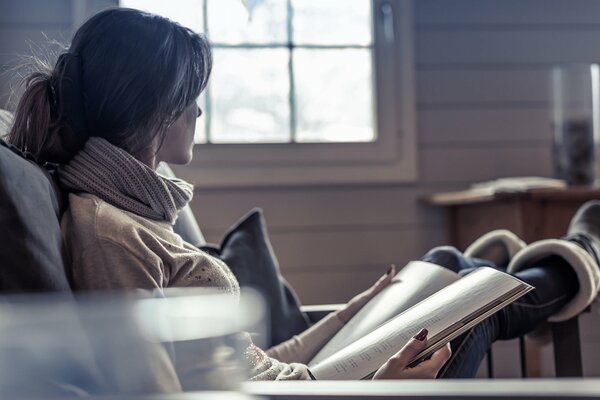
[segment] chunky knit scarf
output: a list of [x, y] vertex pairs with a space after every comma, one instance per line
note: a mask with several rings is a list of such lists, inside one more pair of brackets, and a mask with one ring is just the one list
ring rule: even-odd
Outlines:
[[161, 176], [149, 167], [139, 161], [125, 151], [98, 137], [91, 137], [86, 143], [84, 147], [69, 163], [59, 169], [59, 179], [62, 186], [71, 191], [90, 193], [118, 208], [154, 220], [174, 223], [178, 212], [182, 208], [191, 200], [193, 193], [193, 186], [182, 180]]

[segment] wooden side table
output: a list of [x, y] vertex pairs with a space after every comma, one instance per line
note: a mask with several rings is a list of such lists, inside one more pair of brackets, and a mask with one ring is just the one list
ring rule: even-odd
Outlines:
[[[451, 244], [462, 250], [483, 234], [495, 229], [508, 229], [528, 243], [545, 238], [559, 238], [566, 233], [570, 220], [580, 206], [585, 202], [592, 199], [600, 199], [600, 188], [580, 188], [548, 189], [533, 189], [525, 191], [508, 193], [496, 193], [478, 189], [459, 192], [437, 193], [424, 199], [430, 205], [447, 207], [449, 215], [449, 235]], [[583, 376], [578, 319], [574, 318], [568, 321], [552, 324], [556, 377]], [[527, 358], [529, 366], [523, 366], [525, 376], [540, 376], [539, 365], [540, 360], [539, 349], [527, 345]]]
[[539, 189], [510, 193], [493, 193], [482, 190], [473, 190], [435, 194], [425, 199], [431, 205], [448, 207], [449, 217], [450, 241], [458, 248], [463, 250], [478, 237], [491, 230], [501, 228], [510, 230], [527, 242], [548, 238], [559, 238], [565, 234], [570, 220], [578, 208], [585, 202], [592, 199], [600, 199], [600, 189], [580, 188], [567, 188], [565, 189]]

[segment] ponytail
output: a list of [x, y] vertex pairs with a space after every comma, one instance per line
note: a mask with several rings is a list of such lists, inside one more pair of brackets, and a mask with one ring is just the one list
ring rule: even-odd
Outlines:
[[76, 56], [69, 53], [64, 53], [59, 57], [55, 67], [51, 72], [47, 70], [31, 73], [24, 81], [25, 90], [17, 106], [13, 125], [7, 137], [7, 141], [30, 154], [40, 163], [48, 162], [61, 164], [66, 162], [80, 150], [86, 140], [83, 111], [83, 99], [81, 93], [81, 72], [79, 67], [80, 63]]
[[50, 75], [44, 72], [34, 72], [25, 79], [25, 90], [19, 101], [16, 111], [12, 127], [9, 132], [7, 140], [14, 145], [38, 158], [50, 134], [52, 124], [51, 105], [49, 100], [50, 94]]

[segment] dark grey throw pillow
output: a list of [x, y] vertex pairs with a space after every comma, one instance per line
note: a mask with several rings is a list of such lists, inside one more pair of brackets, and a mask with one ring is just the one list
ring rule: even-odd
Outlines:
[[43, 169], [24, 157], [18, 150], [0, 139], [0, 226], [3, 230], [0, 234], [0, 293], [44, 292], [65, 291], [70, 290], [64, 268], [62, 253], [62, 238], [59, 224], [60, 203], [50, 178], [45, 174]]
[[202, 249], [223, 260], [230, 268], [235, 275], [242, 287], [250, 287], [256, 289], [263, 295], [270, 310], [271, 346], [278, 344], [305, 330], [309, 325], [306, 315], [300, 311], [300, 303], [296, 294], [282, 276], [268, 237], [265, 220], [261, 209], [253, 209], [231, 228], [226, 234], [220, 246], [203, 246]]

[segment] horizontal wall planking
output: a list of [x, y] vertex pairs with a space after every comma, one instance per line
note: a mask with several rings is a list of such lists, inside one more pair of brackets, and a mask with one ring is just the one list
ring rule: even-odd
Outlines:
[[[63, 23], [70, 24], [72, 15], [71, 5], [73, 0], [45, 0], [41, 2], [38, 0], [3, 0], [0, 5], [0, 27], [3, 23], [18, 24], [45, 23], [49, 24], [56, 23]], [[85, 0], [75, 0], [79, 2]]]
[[270, 233], [271, 242], [282, 269], [303, 269], [307, 268], [344, 269], [351, 267], [372, 266], [381, 265], [382, 268], [391, 264], [403, 265], [410, 260], [417, 259], [427, 252], [430, 248], [447, 243], [447, 233], [445, 227], [429, 228], [414, 227], [410, 228], [386, 229], [372, 230], [366, 229], [354, 231], [322, 232], [316, 230], [312, 232]]
[[582, 341], [587, 342], [600, 342], [600, 303], [597, 301], [591, 304], [591, 311], [586, 311], [579, 315], [580, 334]]
[[[20, 80], [16, 71], [13, 71], [12, 68], [7, 65], [0, 67], [0, 108], [11, 110], [14, 110], [14, 104], [17, 98], [20, 97], [20, 93], [22, 93], [19, 83]], [[9, 99], [12, 101], [9, 103]]]
[[357, 294], [371, 286], [385, 271], [387, 268], [367, 269], [362, 271], [356, 270], [324, 270], [316, 272], [295, 271], [287, 270], [282, 272], [284, 276], [295, 290], [300, 298], [302, 304], [321, 304], [344, 303]]
[[600, 343], [597, 341], [593, 342], [586, 342], [582, 343], [581, 348], [583, 373], [584, 377], [596, 377], [600, 376], [600, 365], [597, 360], [600, 359]]
[[594, 44], [600, 42], [600, 28], [592, 30], [538, 30], [516, 29], [508, 31], [496, 31], [483, 29], [476, 31], [467, 30], [447, 31], [420, 31], [416, 36], [416, 52], [417, 64], [421, 67], [435, 68], [455, 66], [473, 65], [532, 64], [549, 64], [575, 62], [600, 62], [600, 52]]
[[538, 142], [541, 146], [552, 140], [551, 114], [549, 108], [521, 108], [517, 107], [513, 109], [421, 109], [418, 116], [419, 142], [422, 147], [430, 147], [452, 143], [468, 143], [472, 146], [476, 144], [483, 146], [499, 145], [517, 147], [522, 143]]
[[502, 177], [521, 176], [541, 176], [546, 177], [551, 175], [551, 145], [534, 145], [527, 147], [523, 146], [512, 148], [498, 148], [493, 146], [466, 148], [423, 148], [420, 153], [419, 182], [435, 182], [439, 183], [458, 182], [470, 183], [494, 179]]
[[257, 189], [237, 191], [207, 191], [197, 190], [192, 203], [192, 207], [203, 231], [213, 231], [220, 235], [247, 211], [255, 207], [263, 208], [269, 229], [274, 232], [293, 229], [299, 231], [309, 229], [353, 229], [381, 225], [439, 225], [442, 218], [441, 211], [421, 205], [419, 199], [437, 190], [436, 187], [421, 188], [382, 186], [375, 187], [334, 187], [275, 189]]
[[[598, 362], [600, 355], [600, 346], [597, 340], [587, 340], [582, 338], [581, 349], [583, 377], [596, 377], [600, 376], [600, 365]], [[542, 374], [543, 377], [556, 377], [556, 372], [555, 368], [553, 347], [552, 345], [548, 345], [542, 348], [542, 360], [541, 364]], [[580, 334], [584, 332], [580, 326]]]
[[[5, 28], [0, 25], [0, 64], [5, 65], [20, 65], [23, 60], [23, 56], [36, 56], [44, 58], [42, 59], [54, 60], [59, 53], [61, 46], [69, 43], [71, 34], [70, 29], [58, 29], [54, 28], [42, 29], [21, 29]], [[55, 41], [60, 44], [54, 44]]]
[[90, 11], [94, 13], [103, 10], [107, 8], [118, 7], [119, 5], [119, 0], [87, 0], [90, 1], [90, 8], [89, 6]]
[[[323, 232], [316, 229], [311, 232], [270, 233], [270, 240], [282, 270], [300, 270], [316, 272], [321, 270], [330, 269], [354, 270], [381, 266], [382, 268], [391, 264], [404, 265], [411, 260], [421, 258], [430, 248], [448, 243], [447, 232], [444, 226], [428, 228], [420, 227], [388, 229], [364, 229], [353, 231]], [[211, 232], [207, 232], [207, 241], [212, 242], [218, 242], [218, 238]]]
[[467, 25], [474, 24], [497, 25], [521, 25], [568, 24], [572, 25], [583, 24], [600, 24], [600, 1], [594, 0], [526, 0], [416, 0], [415, 5], [416, 25], [420, 27], [447, 25]]
[[581, 348], [584, 376], [600, 376], [600, 364], [598, 364], [598, 359], [600, 359], [600, 310], [598, 301], [596, 301], [592, 304], [590, 312], [584, 312], [579, 315], [579, 328], [582, 344]]
[[[519, 342], [517, 338], [512, 340], [504, 341], [496, 341], [492, 346], [492, 358], [494, 378], [501, 379], [518, 378], [522, 378], [520, 367], [520, 357]], [[484, 377], [488, 377], [487, 373]], [[487, 372], [487, 365], [486, 367], [486, 374]]]
[[501, 103], [511, 104], [515, 103], [515, 108], [524, 103], [533, 103], [548, 104], [551, 99], [551, 71], [551, 67], [529, 68], [520, 69], [456, 70], [426, 70], [417, 72], [417, 98], [420, 107], [433, 108], [440, 105], [463, 105], [478, 104], [483, 105]]

